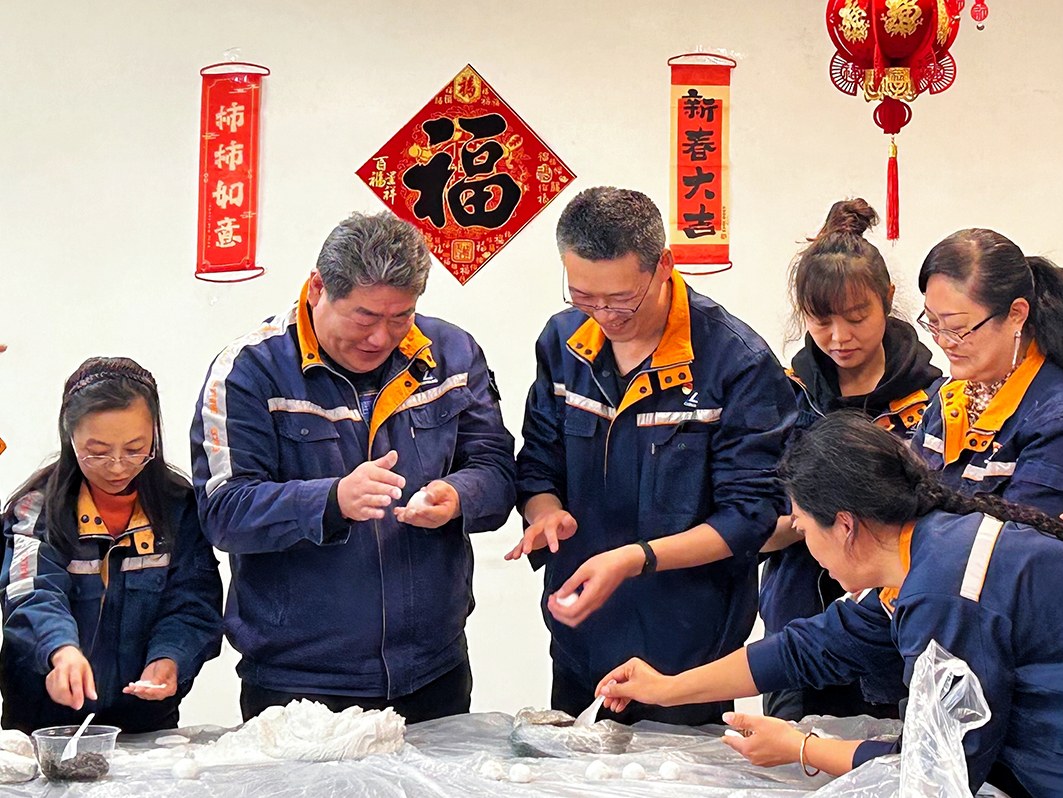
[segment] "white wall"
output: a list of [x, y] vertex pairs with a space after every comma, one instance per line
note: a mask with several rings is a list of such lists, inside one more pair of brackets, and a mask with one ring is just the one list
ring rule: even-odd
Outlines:
[[[471, 62], [576, 172], [579, 180], [464, 288], [438, 266], [420, 308], [458, 323], [476, 334], [497, 374], [509, 427], [519, 431], [525, 393], [534, 373], [532, 344], [547, 316], [559, 308], [559, 263], [551, 239], [562, 206], [585, 186], [612, 184], [643, 189], [667, 209], [668, 56], [698, 48], [725, 48], [739, 54], [732, 95], [732, 271], [694, 282], [747, 320], [782, 353], [785, 269], [803, 237], [816, 231], [833, 199], [859, 194], [883, 210], [886, 139], [871, 122], [872, 107], [831, 87], [823, 0], [742, 0], [494, 3], [364, 2], [259, 0], [255, 2], [25, 2], [0, 1], [0, 297], [0, 340], [11, 347], [0, 359], [0, 434], [11, 447], [0, 459], [0, 494], [7, 496], [57, 445], [55, 425], [62, 382], [84, 357], [97, 354], [131, 355], [155, 373], [162, 393], [169, 457], [188, 468], [187, 428], [206, 367], [221, 346], [292, 301], [330, 228], [352, 210], [377, 210], [379, 202], [353, 173], [466, 62]], [[954, 52], [960, 75], [948, 93], [915, 101], [913, 121], [899, 137], [903, 238], [884, 252], [910, 308], [918, 306], [913, 276], [930, 245], [960, 227], [991, 226], [1014, 238], [1026, 251], [1060, 258], [1063, 99], [1063, 49], [1057, 45], [1063, 10], [1057, 0], [994, 2], [988, 28], [977, 33], [966, 14]], [[274, 70], [264, 94], [259, 256], [267, 275], [245, 284], [217, 286], [193, 279], [200, 69], [231, 47]], [[475, 676], [474, 708], [508, 710], [548, 701], [547, 636], [537, 613], [538, 576], [500, 558], [520, 533], [516, 518], [503, 531], [476, 539], [478, 609], [468, 626]], [[185, 722], [238, 722], [232, 651], [208, 666], [185, 706]]]

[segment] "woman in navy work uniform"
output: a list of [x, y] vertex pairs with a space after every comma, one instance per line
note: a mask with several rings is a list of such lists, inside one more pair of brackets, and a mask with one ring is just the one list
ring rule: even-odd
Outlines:
[[[780, 467], [793, 507], [795, 524], [814, 556], [847, 590], [856, 591], [884, 584], [900, 585], [891, 616], [868, 614], [854, 600], [837, 601], [817, 617], [793, 621], [783, 631], [707, 665], [673, 676], [662, 676], [640, 660], [632, 660], [602, 678], [598, 689], [615, 712], [632, 700], [665, 705], [724, 700], [782, 687], [850, 679], [871, 668], [883, 649], [894, 645], [904, 658], [906, 683], [916, 660], [932, 639], [968, 664], [979, 679], [992, 715], [984, 726], [967, 732], [963, 740], [972, 791], [987, 780], [1014, 796], [1063, 796], [1063, 605], [1057, 600], [1063, 567], [1063, 521], [986, 493], [968, 497], [946, 487], [901, 441], [852, 412], [832, 414], [796, 440]], [[874, 756], [898, 750], [899, 743], [808, 738], [785, 721], [770, 717], [729, 715], [724, 719], [749, 735], [724, 741], [756, 764], [773, 765], [793, 762], [839, 774]]]
[[158, 392], [152, 374], [126, 358], [90, 358], [66, 381], [59, 421], [61, 447], [58, 459], [32, 475], [7, 504], [2, 521], [6, 544], [3, 578], [4, 647], [0, 659], [0, 687], [3, 697], [2, 727], [30, 731], [43, 726], [76, 723], [90, 710], [97, 712], [97, 722], [116, 725], [128, 732], [146, 732], [178, 726], [178, 706], [204, 662], [218, 654], [221, 637], [221, 583], [213, 551], [201, 533], [190, 484], [167, 465], [163, 456]]
[[[914, 326], [891, 315], [894, 287], [880, 251], [864, 238], [864, 232], [878, 221], [877, 213], [861, 198], [834, 203], [820, 232], [795, 262], [790, 275], [791, 298], [797, 315], [807, 329], [804, 347], [794, 356], [789, 374], [798, 402], [797, 429], [806, 429], [834, 410], [849, 408], [861, 410], [878, 424], [904, 439], [909, 437], [923, 415], [932, 385], [942, 373], [930, 363], [932, 352], [919, 342]], [[764, 551], [769, 552], [763, 569], [759, 609], [768, 634], [780, 631], [789, 621], [818, 614], [845, 592], [814, 559], [792, 527], [790, 515], [784, 515]], [[818, 689], [808, 687], [767, 694], [764, 698], [764, 713], [794, 721], [810, 714], [897, 717], [897, 702], [903, 695], [898, 663], [875, 680]]]
[[938, 389], [911, 443], [947, 485], [965, 494], [994, 493], [1014, 502], [1030, 505], [1054, 516], [1063, 511], [1063, 271], [1041, 257], [1025, 257], [1019, 247], [1000, 234], [983, 228], [958, 231], [935, 246], [924, 260], [918, 279], [925, 296], [925, 309], [918, 322], [931, 333], [950, 361], [951, 379]]

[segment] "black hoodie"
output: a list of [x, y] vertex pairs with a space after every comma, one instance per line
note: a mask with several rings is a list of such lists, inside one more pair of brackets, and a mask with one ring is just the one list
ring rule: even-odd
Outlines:
[[931, 352], [918, 338], [915, 330], [909, 323], [890, 317], [887, 321], [883, 342], [885, 353], [885, 373], [876, 388], [867, 395], [841, 397], [836, 365], [815, 343], [810, 335], [806, 333], [804, 346], [794, 357], [788, 374], [794, 384], [799, 406], [797, 428], [807, 428], [828, 413], [845, 408], [861, 409], [879, 424], [907, 439], [919, 421], [932, 393], [931, 386], [942, 377], [942, 372], [931, 364]]

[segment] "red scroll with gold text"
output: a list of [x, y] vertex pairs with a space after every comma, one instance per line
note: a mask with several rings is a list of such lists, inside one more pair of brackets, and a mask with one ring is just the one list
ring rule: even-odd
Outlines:
[[259, 133], [259, 117], [262, 77], [269, 74], [269, 69], [254, 64], [231, 62], [203, 67], [199, 172], [199, 205], [196, 278], [222, 282], [247, 280], [262, 274], [264, 270], [255, 262], [257, 229]]
[[671, 70], [671, 128], [669, 245], [680, 271], [689, 274], [707, 274], [730, 268], [729, 243], [729, 141], [730, 73], [737, 63], [728, 57], [711, 54], [687, 54], [668, 59]]

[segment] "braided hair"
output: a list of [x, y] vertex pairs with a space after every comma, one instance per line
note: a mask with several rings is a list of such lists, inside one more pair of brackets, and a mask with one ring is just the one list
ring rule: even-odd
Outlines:
[[78, 537], [76, 512], [78, 496], [84, 479], [71, 439], [74, 430], [89, 414], [128, 408], [139, 398], [145, 402], [153, 421], [154, 433], [153, 451], [155, 456], [133, 480], [140, 502], [151, 523], [158, 542], [172, 535], [172, 503], [188, 494], [189, 482], [165, 462], [161, 432], [160, 404], [156, 382], [151, 373], [130, 358], [114, 357], [93, 357], [84, 361], [65, 382], [58, 424], [60, 451], [57, 458], [37, 471], [15, 491], [5, 507], [5, 516], [11, 515], [17, 502], [27, 494], [38, 491], [43, 493], [45, 514], [48, 520], [46, 539], [52, 547], [67, 555], [71, 555]]
[[780, 474], [793, 501], [823, 526], [832, 526], [839, 512], [850, 512], [854, 517], [894, 525], [903, 524], [935, 510], [958, 514], [983, 513], [1003, 521], [1027, 525], [1045, 535], [1063, 540], [1063, 522], [1036, 509], [1009, 502], [996, 495], [982, 493], [967, 497], [945, 486], [903, 442], [856, 411], [842, 410], [830, 414], [807, 431], [798, 435], [788, 448], [780, 464]]

